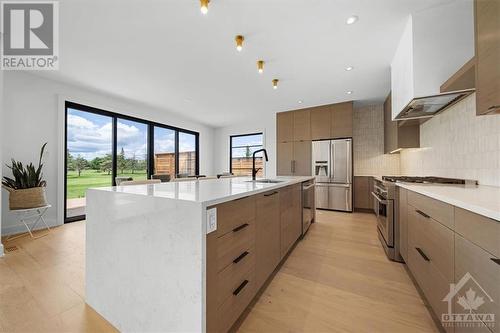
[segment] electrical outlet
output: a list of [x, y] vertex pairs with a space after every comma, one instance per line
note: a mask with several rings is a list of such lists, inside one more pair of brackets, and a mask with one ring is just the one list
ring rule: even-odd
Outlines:
[[217, 230], [217, 208], [212, 208], [207, 210], [207, 231], [206, 233], [208, 234], [212, 232]]

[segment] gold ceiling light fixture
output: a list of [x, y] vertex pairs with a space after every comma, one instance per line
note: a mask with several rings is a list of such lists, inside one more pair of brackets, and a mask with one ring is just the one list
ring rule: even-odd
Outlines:
[[210, 0], [200, 0], [200, 9], [202, 14], [205, 15], [208, 13], [208, 8]]
[[241, 52], [243, 47], [244, 36], [240, 35], [237, 35], [235, 38], [236, 44], [236, 48], [238, 52]]
[[273, 79], [272, 82], [274, 91], [275, 90], [278, 88], [278, 84], [279, 80], [277, 79]]
[[259, 60], [258, 62], [257, 60], [257, 66], [259, 74], [262, 74], [264, 70], [264, 62], [263, 60]]

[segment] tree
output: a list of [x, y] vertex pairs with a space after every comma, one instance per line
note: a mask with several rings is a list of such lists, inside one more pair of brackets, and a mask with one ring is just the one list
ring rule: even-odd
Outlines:
[[92, 170], [97, 170], [95, 171], [101, 170], [101, 165], [104, 159], [105, 158], [100, 157], [96, 157], [90, 161], [89, 165]]
[[100, 170], [104, 171], [102, 172], [107, 172], [108, 175], [110, 175], [112, 170], [112, 155], [110, 154], [106, 154], [104, 158], [102, 160], [100, 164]]
[[67, 170], [75, 171], [75, 167], [74, 162], [75, 164], [74, 158], [69, 151], [69, 149], [67, 149], [66, 160], [66, 162]]
[[78, 177], [82, 176], [81, 175], [81, 171], [88, 167], [88, 161], [79, 155], [78, 156], [74, 161], [74, 164], [75, 168], [78, 173]]
[[127, 160], [127, 164], [130, 169], [131, 169], [131, 173], [134, 174], [135, 169], [136, 170], [138, 166], [138, 162], [136, 158], [136, 154], [134, 152], [131, 158]]
[[120, 169], [121, 172], [119, 173], [123, 174], [125, 169], [127, 166], [127, 162], [125, 156], [124, 148], [122, 147], [120, 152], [117, 156], [117, 168]]
[[248, 157], [252, 157], [252, 154], [249, 146], [246, 146], [246, 148], [245, 157], [250, 158]]

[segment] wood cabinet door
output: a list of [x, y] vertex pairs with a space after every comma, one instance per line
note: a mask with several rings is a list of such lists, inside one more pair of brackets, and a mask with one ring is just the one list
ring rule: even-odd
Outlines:
[[293, 175], [300, 176], [308, 176], [312, 175], [311, 165], [311, 161], [312, 157], [311, 158], [312, 142], [310, 141], [302, 141], [298, 142], [293, 142], [293, 164], [292, 162], [293, 170]]
[[311, 140], [331, 139], [331, 122], [332, 124], [331, 118], [332, 114], [331, 113], [331, 105], [323, 106], [312, 108], [310, 117], [311, 121]]
[[277, 147], [277, 176], [289, 176], [293, 174], [293, 142], [278, 142]]
[[368, 209], [372, 207], [371, 196], [369, 193], [369, 177], [361, 176], [354, 176], [354, 208], [364, 209]]
[[331, 138], [343, 138], [352, 137], [353, 127], [353, 101], [349, 102], [341, 103], [332, 105], [332, 109], [331, 124]]
[[311, 132], [310, 115], [310, 111], [308, 108], [303, 110], [299, 110], [291, 112], [293, 115], [293, 140], [296, 141], [307, 140], [311, 140]]
[[276, 117], [277, 123], [277, 142], [289, 142], [293, 141], [294, 128], [293, 125], [293, 112], [280, 112], [282, 113], [277, 113]]
[[275, 190], [258, 195], [256, 202], [256, 237], [255, 241], [256, 247], [256, 291], [261, 287], [279, 263], [281, 250], [280, 241], [281, 233], [280, 220], [279, 191]]
[[475, 38], [476, 76], [476, 113], [479, 115], [489, 113], [500, 113], [500, 67], [499, 63], [500, 55], [500, 2], [497, 0], [474, 0], [475, 26]]
[[399, 203], [398, 211], [399, 209], [398, 215], [399, 221], [400, 249], [400, 253], [406, 263], [408, 256], [408, 215], [407, 194], [407, 190], [403, 188], [399, 187]]

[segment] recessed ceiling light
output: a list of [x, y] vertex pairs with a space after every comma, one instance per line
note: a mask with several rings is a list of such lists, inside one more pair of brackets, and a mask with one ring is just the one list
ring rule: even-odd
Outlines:
[[346, 71], [350, 71], [354, 69], [354, 67], [350, 66], [349, 66], [345, 68]]
[[346, 24], [350, 25], [353, 24], [358, 21], [359, 17], [358, 19], [358, 16], [352, 15], [354, 16], [350, 16], [346, 21]]
[[299, 100], [298, 103], [301, 104], [304, 102], [301, 100]]
[[353, 91], [347, 91], [346, 93], [349, 95], [353, 93]]

